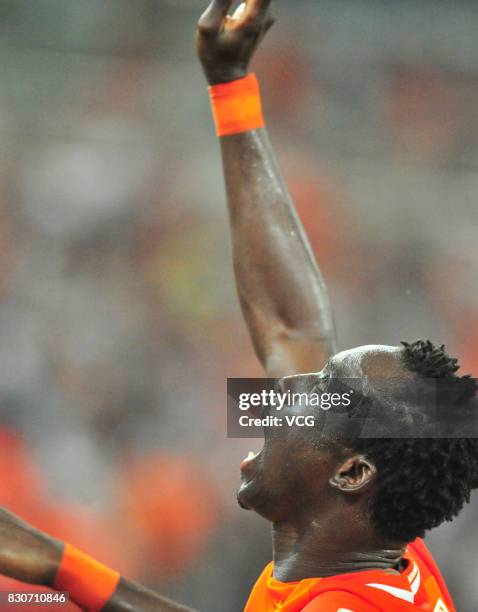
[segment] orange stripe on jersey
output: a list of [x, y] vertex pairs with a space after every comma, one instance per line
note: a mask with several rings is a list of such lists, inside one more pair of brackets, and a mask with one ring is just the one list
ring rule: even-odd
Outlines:
[[[454, 605], [450, 594], [447, 588], [444, 580], [439, 569], [434, 560], [430, 552], [422, 539], [418, 539], [409, 545], [409, 548], [415, 557], [420, 559], [421, 561], [426, 567], [430, 575], [434, 578], [439, 592], [441, 592], [444, 602], [450, 609], [454, 609]], [[431, 581], [427, 579], [428, 584], [431, 585]]]
[[407, 548], [404, 558], [408, 563], [406, 568], [401, 572], [375, 570], [343, 574], [328, 578], [311, 578], [296, 582], [284, 583], [273, 579], [273, 563], [267, 566], [254, 586], [244, 612], [330, 612], [337, 612], [340, 608], [353, 610], [355, 612], [408, 612], [412, 610], [421, 610], [429, 612], [455, 612], [455, 608], [442, 577], [431, 555], [422, 541], [418, 539]]

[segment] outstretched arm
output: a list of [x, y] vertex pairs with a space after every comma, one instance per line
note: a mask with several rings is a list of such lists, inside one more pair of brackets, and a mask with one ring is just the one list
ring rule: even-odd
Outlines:
[[221, 142], [231, 224], [234, 265], [237, 287], [242, 309], [259, 359], [270, 378], [320, 370], [335, 349], [335, 337], [331, 310], [325, 285], [304, 231], [276, 164], [274, 155], [265, 130], [261, 129], [232, 136], [222, 137]]
[[126, 580], [117, 573], [69, 546], [37, 530], [14, 515], [0, 508], [0, 574], [27, 583], [45, 586], [61, 591], [69, 591], [71, 600], [82, 609], [112, 612], [195, 612], [189, 608], [171, 601], [134, 582]]
[[[335, 335], [331, 310], [325, 286], [313, 254], [279, 169], [265, 129], [255, 129], [221, 137], [221, 147], [231, 228], [235, 276], [242, 310], [257, 354], [269, 377], [276, 377], [320, 370], [329, 356], [335, 351]], [[197, 36], [198, 53], [210, 86], [230, 82], [246, 76], [253, 53], [273, 22], [268, 12], [270, 0], [248, 0], [232, 18], [227, 15], [233, 0], [214, 0], [199, 21]]]

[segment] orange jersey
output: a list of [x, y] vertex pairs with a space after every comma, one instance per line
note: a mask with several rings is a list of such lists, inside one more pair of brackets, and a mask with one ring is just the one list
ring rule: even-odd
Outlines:
[[295, 582], [283, 583], [273, 578], [273, 563], [268, 565], [259, 578], [252, 591], [244, 612], [408, 612], [412, 610], [420, 610], [430, 612], [455, 612], [455, 607], [442, 577], [430, 553], [421, 539], [417, 539], [407, 547], [404, 557], [408, 562], [406, 568], [399, 573], [382, 570], [374, 570], [349, 573], [326, 578], [313, 578]]

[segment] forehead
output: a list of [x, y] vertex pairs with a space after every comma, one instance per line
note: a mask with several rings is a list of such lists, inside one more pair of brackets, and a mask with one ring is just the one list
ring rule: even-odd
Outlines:
[[415, 385], [411, 384], [416, 378], [415, 374], [403, 367], [402, 357], [403, 351], [402, 347], [383, 345], [366, 345], [336, 354], [329, 360], [330, 375], [344, 381], [351, 387], [363, 395], [375, 400], [385, 409], [392, 409], [398, 406], [404, 406], [414, 402], [415, 398]]
[[402, 348], [396, 346], [382, 345], [365, 345], [337, 353], [328, 362], [328, 367], [333, 375], [342, 378], [368, 378], [372, 377], [381, 378], [385, 378], [403, 376], [403, 369], [401, 363]]
[[320, 435], [326, 438], [346, 434], [355, 437], [353, 426], [357, 425], [358, 431], [362, 431], [362, 427], [373, 427], [366, 432], [380, 432], [380, 437], [393, 437], [399, 434], [409, 436], [411, 427], [415, 431], [417, 408], [425, 397], [421, 385], [415, 385], [416, 374], [404, 367], [402, 362], [403, 348], [394, 346], [382, 345], [366, 345], [338, 353], [330, 358], [323, 370], [316, 373], [291, 376], [281, 380], [281, 391], [325, 393], [330, 395], [336, 393], [353, 393], [352, 406], [356, 408], [363, 404], [367, 409], [364, 413], [356, 415], [355, 421], [350, 420], [350, 411], [330, 410], [324, 414], [319, 409], [318, 414], [322, 417]]
[[329, 375], [338, 378], [362, 378], [373, 377], [382, 378], [403, 376], [403, 370], [401, 362], [402, 347], [386, 345], [364, 345], [358, 347], [339, 352], [331, 357], [324, 368], [319, 372], [299, 374], [283, 377], [281, 381], [281, 387], [302, 387], [306, 388], [316, 383], [317, 379]]
[[403, 379], [413, 377], [412, 373], [406, 372], [403, 368], [401, 359], [403, 351], [401, 347], [386, 345], [366, 345], [340, 352], [331, 357], [324, 368], [319, 372], [289, 376], [282, 378], [279, 386], [281, 391], [310, 392], [321, 379], [345, 383], [352, 388], [363, 393], [368, 394], [385, 386], [390, 388], [398, 383], [403, 383]]

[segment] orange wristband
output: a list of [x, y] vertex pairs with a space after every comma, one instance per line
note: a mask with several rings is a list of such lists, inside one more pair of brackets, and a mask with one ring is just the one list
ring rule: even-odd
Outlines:
[[249, 74], [248, 76], [231, 82], [210, 86], [209, 91], [213, 115], [218, 136], [230, 135], [264, 127], [264, 122], [259, 85], [255, 74]]
[[120, 578], [119, 573], [98, 562], [65, 542], [63, 557], [55, 579], [54, 589], [61, 591], [68, 591], [72, 601], [88, 611], [97, 611], [104, 607], [116, 589]]

